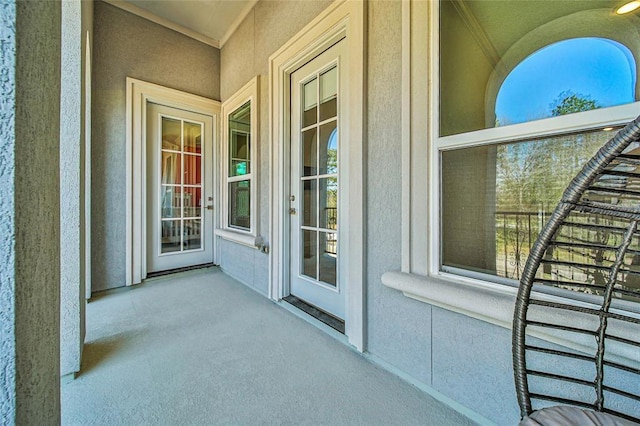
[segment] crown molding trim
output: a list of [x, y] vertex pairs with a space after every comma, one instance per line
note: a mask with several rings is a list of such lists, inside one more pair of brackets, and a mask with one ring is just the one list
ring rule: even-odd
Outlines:
[[229, 39], [235, 32], [250, 12], [252, 11], [258, 0], [250, 0], [240, 14], [236, 19], [231, 25], [222, 38], [219, 43], [219, 48], [222, 48]]
[[[211, 38], [200, 33], [180, 25], [158, 16], [148, 11], [127, 2], [120, 0], [102, 0], [109, 4], [150, 21], [177, 32], [208, 45], [219, 49], [221, 45], [220, 41]], [[243, 10], [244, 16], [249, 12]], [[227, 34], [230, 36], [229, 31], [224, 35], [228, 38]], [[251, 5], [255, 4], [255, 0]], [[241, 22], [241, 19], [236, 26]]]

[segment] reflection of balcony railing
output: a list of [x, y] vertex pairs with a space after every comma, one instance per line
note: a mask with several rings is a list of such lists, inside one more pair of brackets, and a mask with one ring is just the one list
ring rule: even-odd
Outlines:
[[497, 211], [496, 216], [496, 275], [519, 280], [525, 263], [531, 247], [535, 241], [540, 231], [550, 216], [550, 213], [544, 212], [527, 212]]
[[[561, 242], [549, 248], [545, 257], [555, 259], [554, 265], [544, 264], [538, 271], [537, 276], [559, 282], [577, 282], [604, 286], [607, 278], [601, 271], [602, 266], [607, 266], [615, 261], [615, 247], [619, 246], [624, 229], [618, 229], [611, 218], [599, 217], [584, 217], [579, 214], [574, 214], [569, 222], [557, 231], [556, 240]], [[496, 233], [496, 275], [513, 279], [520, 280], [523, 269], [531, 248], [542, 228], [550, 217], [551, 213], [498, 211], [496, 215], [495, 229]], [[640, 255], [635, 254], [626, 267], [620, 270], [617, 278], [621, 285], [633, 288], [640, 286]], [[637, 244], [636, 239], [632, 244]]]
[[[325, 207], [325, 219], [326, 229], [337, 230], [337, 208], [333, 207]], [[337, 253], [337, 233], [328, 233], [325, 244], [325, 253], [336, 255]]]

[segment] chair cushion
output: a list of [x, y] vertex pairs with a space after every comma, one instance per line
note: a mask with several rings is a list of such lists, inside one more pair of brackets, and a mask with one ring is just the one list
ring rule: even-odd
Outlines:
[[632, 422], [609, 414], [568, 406], [555, 406], [535, 411], [529, 416], [524, 418], [520, 423], [520, 426], [566, 426], [570, 425], [591, 426], [638, 426], [639, 423]]

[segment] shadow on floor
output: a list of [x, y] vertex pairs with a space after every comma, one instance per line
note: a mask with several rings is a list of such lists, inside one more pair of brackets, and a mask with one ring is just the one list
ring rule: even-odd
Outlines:
[[137, 333], [121, 333], [111, 336], [105, 337], [99, 340], [85, 343], [83, 350], [81, 368], [78, 377], [82, 376], [109, 359], [113, 358], [125, 348], [132, 340]]

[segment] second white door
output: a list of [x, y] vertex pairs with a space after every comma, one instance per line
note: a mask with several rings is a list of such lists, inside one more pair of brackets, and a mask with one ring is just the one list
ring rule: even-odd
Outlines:
[[147, 186], [147, 272], [155, 272], [209, 263], [213, 263], [213, 172], [212, 167], [213, 121], [212, 117], [156, 104], [149, 104], [147, 111]]
[[349, 143], [341, 137], [341, 117], [346, 105], [342, 95], [345, 81], [343, 66], [346, 60], [344, 39], [342, 40], [293, 73], [291, 77], [291, 143], [290, 222], [291, 228], [290, 293], [312, 305], [341, 319], [345, 317], [345, 283], [340, 275], [340, 244], [344, 230], [339, 227], [340, 219], [346, 206], [340, 192], [341, 153]]

